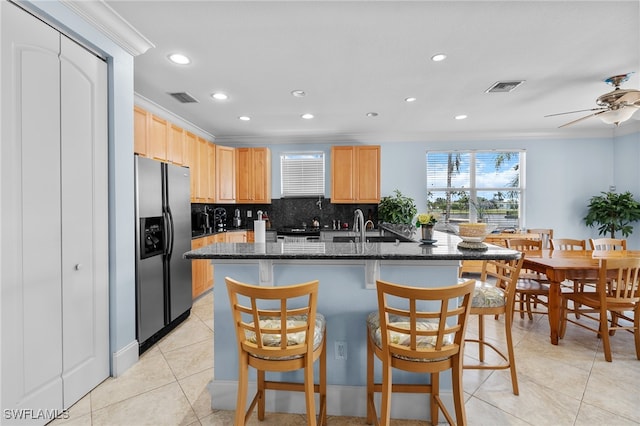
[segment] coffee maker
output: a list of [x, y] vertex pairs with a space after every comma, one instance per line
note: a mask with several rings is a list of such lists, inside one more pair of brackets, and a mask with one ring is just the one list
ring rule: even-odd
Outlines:
[[238, 228], [242, 227], [241, 226], [241, 222], [240, 211], [239, 209], [235, 209], [235, 211], [233, 219], [233, 227]]

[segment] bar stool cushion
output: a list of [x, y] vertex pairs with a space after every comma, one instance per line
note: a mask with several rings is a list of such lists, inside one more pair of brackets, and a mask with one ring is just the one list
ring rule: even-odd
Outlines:
[[504, 289], [497, 287], [494, 285], [486, 282], [476, 281], [471, 307], [474, 308], [488, 308], [504, 306], [506, 302], [506, 297]]
[[[369, 314], [367, 318], [367, 325], [369, 333], [376, 346], [382, 348], [382, 338], [381, 334], [379, 312], [376, 311]], [[409, 347], [410, 343], [410, 335], [394, 331], [390, 331], [391, 343]], [[422, 349], [435, 348], [436, 336], [418, 336], [417, 341], [417, 347]], [[409, 329], [409, 318], [395, 315], [389, 315], [389, 324], [396, 326], [396, 327]], [[438, 322], [432, 321], [419, 321], [416, 327], [420, 330], [438, 330]], [[431, 362], [443, 360], [447, 358], [431, 359], [427, 359], [407, 357], [395, 354], [392, 355], [398, 358], [412, 361]], [[447, 334], [444, 338], [443, 345], [449, 345], [453, 344], [454, 334]]]
[[[324, 316], [320, 313], [316, 313], [313, 347], [315, 351], [321, 345], [326, 327], [326, 321]], [[260, 319], [260, 328], [271, 329], [278, 329], [281, 327], [279, 318], [273, 317], [264, 317]], [[280, 347], [280, 334], [262, 334], [262, 342], [264, 346], [275, 347]], [[305, 332], [301, 332], [287, 333], [287, 346], [293, 345], [304, 344], [305, 338]], [[287, 327], [294, 327], [306, 324], [306, 315], [300, 315], [298, 316], [290, 316], [287, 321]], [[260, 356], [252, 354], [255, 358], [270, 359], [292, 359], [301, 358], [303, 355], [299, 355], [288, 357], [270, 357]], [[256, 336], [254, 332], [245, 330], [246, 339], [253, 343], [256, 343]]]

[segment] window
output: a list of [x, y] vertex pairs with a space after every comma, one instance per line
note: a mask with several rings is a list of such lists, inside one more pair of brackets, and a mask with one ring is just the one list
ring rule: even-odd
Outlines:
[[523, 180], [521, 174], [523, 169], [525, 156], [524, 151], [453, 151], [449, 152], [427, 152], [426, 157], [427, 181], [427, 201], [429, 211], [438, 214], [443, 222], [457, 223], [462, 222], [483, 222], [494, 225], [499, 229], [512, 228], [520, 228], [521, 209], [524, 190]]
[[319, 196], [324, 196], [325, 184], [325, 177], [324, 156], [324, 152], [291, 152], [281, 154], [281, 197], [288, 197]]

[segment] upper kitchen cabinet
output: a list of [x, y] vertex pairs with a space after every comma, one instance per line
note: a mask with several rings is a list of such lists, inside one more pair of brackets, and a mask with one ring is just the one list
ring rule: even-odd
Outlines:
[[271, 154], [269, 148], [236, 148], [236, 203], [271, 203]]
[[234, 148], [216, 145], [215, 160], [215, 182], [216, 186], [215, 203], [236, 203], [236, 149]]
[[165, 120], [152, 114], [149, 120], [149, 130], [147, 143], [148, 151], [148, 157], [162, 161], [166, 161], [168, 157], [167, 154], [168, 150], [167, 149], [169, 133], [169, 123]]
[[167, 160], [171, 163], [178, 165], [186, 165], [187, 161], [185, 153], [185, 130], [178, 126], [170, 123], [169, 126], [169, 134], [167, 146]]
[[134, 106], [134, 153], [138, 154], [145, 157], [180, 165], [189, 165], [189, 142], [187, 138], [187, 132], [182, 128], [159, 117], [154, 115], [138, 106]]
[[331, 190], [331, 203], [379, 203], [380, 199], [380, 146], [366, 145], [364, 146], [333, 146], [331, 150], [331, 175], [332, 179]]
[[148, 149], [147, 145], [148, 135], [148, 121], [150, 114], [145, 110], [137, 106], [134, 106], [134, 153], [144, 156], [148, 156]]

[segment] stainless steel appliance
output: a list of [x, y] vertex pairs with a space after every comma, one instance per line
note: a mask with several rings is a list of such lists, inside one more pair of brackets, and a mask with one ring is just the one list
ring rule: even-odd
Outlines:
[[190, 168], [172, 165], [141, 157], [135, 156], [136, 231], [136, 330], [141, 354], [168, 332], [189, 316], [192, 304], [191, 261], [183, 259], [182, 255], [191, 249]]
[[280, 240], [296, 242], [309, 241], [318, 241], [320, 238], [320, 232], [319, 228], [312, 228], [289, 226], [277, 229], [277, 239]]

